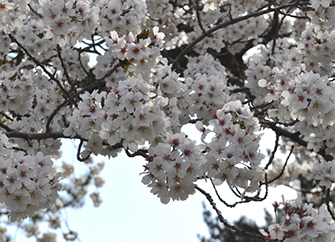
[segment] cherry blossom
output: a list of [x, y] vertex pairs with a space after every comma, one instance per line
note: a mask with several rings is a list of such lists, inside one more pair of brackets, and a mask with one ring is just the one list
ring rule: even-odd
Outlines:
[[[294, 1], [282, 0], [273, 1], [237, 0], [196, 1], [108, 0], [30, 0], [0, 1], [0, 204], [12, 223], [21, 222], [27, 237], [35, 237], [37, 241], [57, 241], [57, 232], [64, 221], [58, 213], [89, 196], [96, 208], [103, 202], [99, 189], [106, 183], [101, 173], [105, 163], [98, 163], [94, 157], [101, 155], [114, 158], [123, 152], [130, 157], [143, 157], [142, 183], [163, 203], [187, 199], [197, 192], [203, 193], [225, 225], [239, 231], [236, 227], [227, 225], [210, 194], [201, 188], [201, 180], [212, 183], [220, 202], [230, 206], [219, 194], [219, 185], [227, 184], [236, 198], [234, 205], [265, 200], [270, 186], [287, 185], [302, 192], [302, 200], [278, 202], [274, 212], [279, 216], [278, 208], [283, 208], [282, 219], [269, 226], [265, 239], [276, 239], [286, 241], [329, 241], [334, 239], [333, 185], [335, 181], [334, 164], [335, 149], [334, 106], [335, 7], [331, 0]], [[86, 169], [86, 174], [78, 174], [76, 164], [61, 157], [61, 143], [70, 139], [76, 149], [76, 158]], [[276, 137], [267, 158], [261, 151], [265, 132], [273, 132]], [[42, 232], [39, 226], [23, 219], [35, 216], [49, 225], [53, 232]], [[64, 240], [79, 240], [78, 233], [69, 229], [64, 234]], [[278, 155], [279, 150], [286, 154], [286, 160]]]
[[298, 196], [296, 201], [289, 202], [284, 200], [279, 204], [276, 203], [275, 211], [279, 209], [282, 205], [285, 213], [284, 215], [283, 222], [280, 224], [277, 223], [269, 226], [269, 239], [277, 239], [285, 241], [322, 241], [326, 238], [333, 239], [334, 237], [333, 231], [335, 228], [330, 222], [331, 218], [330, 214], [326, 211], [326, 207], [324, 205], [320, 207], [318, 211], [313, 208], [312, 204], [303, 204]]

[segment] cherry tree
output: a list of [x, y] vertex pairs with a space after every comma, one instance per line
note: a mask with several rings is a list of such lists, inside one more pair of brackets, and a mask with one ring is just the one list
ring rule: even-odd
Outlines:
[[[213, 0], [90, 0], [0, 0], [0, 195], [2, 222], [8, 218], [12, 225], [19, 221], [29, 221], [23, 227], [28, 237], [35, 237], [37, 241], [57, 241], [56, 233], [40, 233], [38, 225], [44, 221], [57, 232], [62, 222], [57, 212], [65, 208], [78, 205], [90, 186], [101, 187], [105, 180], [99, 175], [104, 165], [94, 161], [93, 156], [100, 155], [115, 158], [123, 151], [130, 157], [143, 156], [142, 183], [164, 204], [178, 200], [185, 200], [196, 192], [203, 194], [222, 223], [227, 227], [246, 235], [265, 240], [298, 241], [333, 241], [335, 236], [333, 203], [335, 199], [332, 185], [335, 180], [335, 87], [334, 83], [335, 17], [335, 3], [330, 0]], [[241, 229], [228, 223], [216, 206], [217, 201], [233, 208], [243, 203], [264, 201], [268, 196], [268, 187], [281, 184], [293, 187], [301, 194], [296, 201], [281, 200], [273, 204], [276, 220], [262, 235]], [[63, 139], [77, 141], [77, 161], [86, 164], [88, 172], [85, 176], [75, 177], [74, 166], [66, 162], [57, 163]], [[263, 132], [274, 132], [273, 148], [267, 156], [259, 152]], [[235, 204], [228, 204], [220, 194], [219, 187], [222, 183], [228, 185], [236, 199]], [[216, 193], [212, 195], [198, 184], [201, 179], [212, 183]], [[199, 132], [199, 140], [191, 139], [185, 130], [186, 126]], [[76, 241], [78, 234], [71, 230], [63, 236], [66, 241]], [[102, 201], [98, 192], [88, 194], [97, 207]], [[6, 229], [3, 225], [0, 230], [0, 241], [7, 241]], [[277, 156], [280, 149], [288, 156], [283, 159]], [[294, 162], [287, 161], [294, 156]]]

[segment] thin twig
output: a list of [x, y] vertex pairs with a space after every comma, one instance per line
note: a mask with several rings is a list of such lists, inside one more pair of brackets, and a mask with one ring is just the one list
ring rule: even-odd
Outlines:
[[209, 202], [216, 213], [220, 222], [222, 222], [224, 225], [225, 226], [244, 235], [249, 237], [253, 237], [262, 240], [266, 240], [266, 237], [262, 235], [249, 232], [243, 229], [241, 229], [235, 226], [228, 223], [226, 219], [224, 219], [221, 212], [217, 207], [213, 199], [210, 194], [196, 185], [195, 188], [197, 190], [203, 194]]
[[78, 59], [82, 69], [83, 69], [87, 76], [91, 78], [95, 78], [92, 74], [87, 71], [84, 66], [81, 59], [81, 54], [82, 52], [78, 50]]
[[[71, 96], [68, 92], [61, 84], [59, 80], [55, 78], [54, 74], [52, 74], [36, 59], [28, 52], [26, 48], [22, 46], [20, 42], [15, 39], [13, 35], [9, 34], [9, 36], [11, 39], [13, 41], [23, 50], [34, 63], [38, 66], [48, 75], [50, 79], [56, 82], [59, 87], [66, 96], [70, 98]], [[76, 105], [77, 105], [75, 102], [73, 103]]]
[[123, 62], [120, 62], [113, 67], [105, 76], [99, 79], [97, 79], [89, 85], [86, 87], [82, 89], [74, 95], [57, 106], [57, 107], [50, 116], [46, 124], [46, 132], [49, 132], [50, 130], [50, 126], [51, 122], [60, 109], [70, 103], [73, 99], [78, 97], [81, 94], [95, 86], [113, 73], [118, 67], [122, 66]]
[[[224, 28], [228, 26], [253, 17], [257, 17], [268, 13], [277, 11], [286, 8], [297, 5], [296, 1], [290, 3], [281, 5], [281, 6], [273, 8], [269, 8], [258, 12], [253, 12], [246, 15], [235, 18], [230, 19], [229, 21], [223, 22], [206, 31], [195, 39], [194, 41], [187, 45], [187, 46], [177, 57], [173, 63], [172, 68], [173, 69], [175, 69], [180, 60], [190, 51], [192, 50], [194, 46], [208, 36], [209, 36], [214, 32], [220, 29]], [[308, 5], [309, 3], [305, 2], [307, 3], [300, 3], [300, 5]]]
[[89, 153], [86, 157], [83, 158], [80, 156], [81, 150], [84, 140], [83, 141], [81, 138], [80, 143], [77, 150], [77, 160], [81, 161], [82, 162], [88, 159], [89, 159], [90, 155]]
[[285, 170], [289, 159], [292, 153], [293, 153], [294, 147], [295, 146], [291, 146], [291, 149], [289, 155], [287, 157], [283, 167], [280, 173], [281, 174], [279, 174], [274, 178], [271, 180], [266, 183], [269, 184], [280, 178], [284, 173]]
[[197, 21], [200, 28], [203, 32], [204, 33], [206, 32], [202, 24], [201, 17], [200, 18], [199, 4], [199, 0], [195, 0], [196, 4], [196, 11]]
[[9, 127], [8, 126], [1, 122], [0, 123], [0, 127], [1, 127], [7, 131], [8, 132], [13, 132], [14, 130]]
[[[289, 138], [292, 141], [298, 143], [298, 144], [307, 148], [308, 143], [299, 137], [300, 136], [300, 132], [298, 132], [292, 133], [286, 130], [276, 126], [276, 123], [272, 122], [268, 122], [262, 121], [259, 123], [266, 125], [276, 133], [277, 135]], [[320, 149], [317, 153], [322, 156], [325, 160], [330, 161], [334, 159], [332, 155], [326, 154], [325, 149]]]
[[268, 162], [264, 169], [267, 170], [270, 165], [271, 165], [273, 161], [279, 145], [279, 137], [280, 137], [277, 133], [276, 136], [275, 145], [270, 157]]
[[[216, 187], [216, 186], [211, 178], [210, 179], [211, 183], [216, 194], [219, 200], [226, 206], [232, 208], [239, 204], [247, 203], [253, 201], [250, 199], [246, 200], [238, 201], [232, 204], [227, 203], [225, 200], [223, 200], [218, 191]], [[236, 193], [234, 194], [238, 197], [239, 197], [241, 196]], [[232, 189], [231, 190], [234, 192]]]
[[73, 84], [69, 75], [66, 67], [61, 54], [61, 49], [59, 45], [57, 43], [57, 48], [58, 58], [60, 59], [61, 65], [62, 67], [67, 80], [71, 87], [73, 92], [77, 93], [76, 89]]
[[14, 119], [7, 115], [5, 112], [1, 111], [0, 114], [6, 118], [11, 121], [14, 121]]
[[29, 9], [35, 14], [41, 18], [43, 18], [43, 16], [37, 12], [37, 11], [32, 8], [30, 4], [28, 4]]
[[128, 149], [124, 149], [128, 157], [132, 157], [141, 156], [145, 158], [149, 157], [148, 156], [148, 150], [140, 149], [135, 152], [131, 153], [130, 153]]

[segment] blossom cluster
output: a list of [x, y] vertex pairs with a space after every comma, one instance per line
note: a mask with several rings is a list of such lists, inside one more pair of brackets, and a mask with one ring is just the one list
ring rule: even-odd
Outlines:
[[123, 1], [115, 1], [99, 0], [97, 1], [92, 1], [91, 5], [95, 6], [99, 9], [98, 14], [98, 28], [100, 33], [104, 36], [109, 36], [111, 31], [115, 31], [121, 36], [129, 34], [131, 32], [136, 35], [140, 32], [143, 27], [145, 27], [146, 19], [147, 7], [145, 1], [141, 0]]
[[[257, 132], [259, 130], [258, 119], [254, 117], [248, 108], [242, 106], [241, 102], [238, 100], [226, 103], [222, 108], [217, 110], [212, 120], [209, 121], [209, 127], [207, 128], [200, 122], [197, 123], [197, 128], [203, 133], [201, 139], [206, 145], [206, 149], [208, 153], [206, 156], [207, 161], [204, 166], [207, 176], [215, 178], [217, 184], [228, 183], [230, 187], [238, 187], [244, 189], [244, 194], [247, 192], [251, 193], [259, 190], [258, 183], [263, 177], [263, 173], [259, 166], [264, 155], [259, 152], [259, 138]], [[213, 132], [213, 137], [207, 144], [206, 137]]]
[[149, 151], [148, 162], [145, 166], [145, 170], [142, 182], [146, 185], [151, 188], [151, 192], [159, 197], [162, 203], [168, 203], [172, 197], [173, 200], [186, 200], [188, 196], [195, 193], [194, 183], [198, 177], [205, 175], [201, 168], [201, 164], [205, 162], [204, 158], [201, 154], [201, 150], [199, 146], [196, 146], [194, 141], [187, 139], [183, 133], [179, 134], [167, 134], [166, 143], [160, 143], [154, 147], [150, 147]]
[[[255, 40], [267, 29], [266, 19], [262, 16], [253, 18], [247, 19], [220, 29], [219, 29], [196, 44], [194, 50], [198, 53], [203, 55], [207, 52], [208, 48], [212, 49], [219, 53], [224, 49], [227, 53], [229, 49], [229, 53], [233, 54], [240, 52], [245, 46], [245, 42], [252, 41], [258, 42]], [[229, 8], [231, 9], [225, 12], [221, 12], [219, 7], [220, 3], [216, 3], [216, 1], [204, 1], [204, 9], [206, 10], [200, 12], [198, 17], [192, 23], [194, 31], [187, 34], [189, 44], [199, 36], [202, 35], [204, 30], [207, 30], [214, 26], [218, 22], [230, 20], [232, 16], [237, 16], [242, 13], [247, 9], [253, 8], [260, 5], [262, 1], [244, 1], [243, 3], [239, 1], [234, 1]], [[203, 27], [198, 26], [200, 21]], [[242, 43], [235, 43], [240, 41]]]
[[84, 38], [89, 38], [90, 35], [93, 34], [93, 30], [97, 27], [98, 19], [98, 15], [100, 10], [97, 6], [92, 6], [86, 1], [59, 1], [57, 0], [45, 1], [41, 0], [40, 3], [39, 13], [44, 17], [44, 23], [45, 37], [49, 39], [53, 38], [61, 47], [69, 43], [72, 45], [76, 44], [76, 41], [80, 41]]
[[[7, 121], [7, 125], [10, 125], [12, 129], [21, 132], [44, 132], [47, 118], [51, 115], [53, 111], [64, 99], [61, 92], [60, 93], [56, 83], [50, 83], [46, 77], [42, 73], [40, 69], [33, 75], [25, 71], [19, 74], [19, 68], [15, 68], [14, 70], [8, 71], [2, 71], [0, 74], [2, 81], [2, 88], [0, 88], [0, 99], [3, 105], [1, 110], [4, 112], [15, 112], [23, 117], [19, 119]], [[56, 139], [31, 140], [29, 141], [19, 138], [15, 139], [15, 143], [31, 155], [41, 152], [45, 155], [50, 155], [57, 154], [62, 142]], [[50, 130], [59, 130], [59, 128], [64, 126], [61, 116], [64, 114], [71, 111], [69, 110], [63, 112], [59, 112], [50, 124]]]
[[18, 0], [15, 0], [11, 2], [7, 1], [2, 1], [0, 2], [1, 6], [0, 11], [0, 31], [3, 31], [7, 33], [14, 30], [17, 27], [21, 27], [23, 24], [23, 20], [26, 16], [23, 12], [27, 9], [27, 5], [30, 1], [31, 0], [26, 0], [22, 1]]
[[329, 189], [330, 189], [332, 185], [335, 181], [335, 160], [331, 160], [333, 161], [324, 162], [315, 164], [312, 170], [312, 175], [315, 181], [319, 181], [319, 186], [323, 186]]
[[66, 136], [71, 136], [80, 135], [89, 139], [85, 147], [89, 152], [97, 155], [103, 151], [103, 143], [104, 141], [112, 147], [121, 141], [124, 147], [136, 152], [138, 145], [142, 145], [146, 141], [152, 142], [154, 137], [164, 133], [169, 123], [165, 115], [161, 109], [169, 103], [163, 98], [157, 98], [151, 101], [150, 99], [152, 87], [141, 78], [133, 77], [120, 83], [119, 89], [116, 92], [86, 93], [80, 96], [83, 100], [78, 107], [68, 119], [71, 125], [63, 131]]
[[[194, 141], [189, 140], [184, 133], [171, 134], [167, 133], [165, 143], [160, 143], [156, 146], [150, 146], [149, 153], [148, 162], [145, 166], [144, 176], [142, 182], [150, 187], [152, 193], [157, 195], [163, 203], [168, 203], [171, 198], [174, 200], [185, 200], [189, 195], [194, 193], [194, 182], [201, 177], [205, 176], [209, 178], [213, 178], [218, 185], [226, 182], [232, 187], [238, 187], [244, 190], [243, 194], [252, 193], [258, 190], [258, 182], [263, 178], [261, 169], [258, 167], [263, 156], [259, 151], [258, 138], [255, 133], [258, 129], [258, 120], [252, 117], [250, 110], [242, 107], [240, 101], [236, 101], [228, 103], [216, 111], [215, 117], [209, 122], [209, 126], [214, 130], [207, 129], [201, 122], [197, 122], [196, 126], [202, 133], [201, 141], [203, 145], [196, 145]], [[212, 132], [215, 134], [208, 144], [205, 140], [207, 135]]]
[[26, 72], [27, 73], [20, 74], [19, 76], [15, 70], [11, 70], [7, 71], [2, 71], [0, 74], [0, 78], [1, 82], [0, 87], [0, 101], [1, 105], [0, 110], [5, 111], [12, 110], [22, 115], [26, 113], [28, 109], [32, 106], [34, 91], [33, 87], [32, 89], [33, 82], [30, 78], [30, 74]]
[[292, 202], [284, 201], [280, 203], [275, 202], [273, 205], [276, 213], [279, 213], [279, 210], [283, 210], [284, 212], [281, 223], [277, 223], [270, 225], [268, 229], [269, 233], [268, 239], [277, 239], [285, 242], [298, 241], [310, 241], [314, 242], [323, 241], [332, 241], [334, 238], [334, 234], [335, 226], [331, 223], [332, 219], [330, 213], [326, 209], [326, 205], [321, 206], [318, 211], [314, 209], [312, 204], [308, 204], [302, 203], [300, 198], [299, 198]]
[[[331, 154], [335, 151], [333, 142], [334, 132], [333, 124], [334, 114], [333, 106], [334, 100], [334, 84], [330, 82], [327, 73], [331, 73], [331, 67], [323, 63], [327, 62], [328, 54], [334, 53], [333, 47], [330, 47], [332, 39], [326, 32], [316, 32], [310, 27], [306, 27], [301, 36], [303, 42], [296, 47], [288, 48], [292, 45], [285, 39], [279, 40], [276, 47], [274, 48], [275, 52], [271, 57], [271, 61], [266, 61], [267, 55], [272, 49], [271, 45], [266, 49], [262, 49], [262, 55], [255, 56], [249, 68], [246, 72], [248, 75], [248, 86], [249, 86], [259, 102], [271, 103], [268, 112], [269, 117], [284, 123], [288, 123], [296, 120], [299, 121], [292, 127], [306, 137], [304, 138], [308, 143], [308, 148], [317, 151], [326, 144], [328, 153]], [[318, 54], [318, 58], [313, 56]], [[319, 35], [320, 41], [316, 35]], [[320, 73], [324, 73], [323, 77]]]
[[196, 113], [198, 118], [202, 119], [207, 122], [210, 116], [215, 112], [217, 108], [222, 107], [226, 100], [226, 94], [224, 91], [226, 88], [226, 79], [224, 78], [221, 79], [220, 76], [203, 74], [199, 73], [192, 78], [186, 78], [185, 81], [186, 85], [190, 88], [190, 97], [193, 104], [190, 109], [191, 113]]
[[8, 143], [8, 138], [3, 134], [1, 134], [1, 145], [0, 180], [0, 202], [5, 204], [5, 205], [10, 211], [9, 217], [12, 222], [16, 221], [16, 220], [34, 216], [37, 211], [44, 208], [49, 208], [55, 201], [62, 186], [59, 182], [59, 180], [61, 173], [56, 173], [52, 167], [53, 163], [50, 157], [43, 156], [40, 152], [33, 156], [24, 156], [19, 153], [9, 152], [4, 149]]
[[[96, 189], [104, 185], [104, 179], [98, 175], [104, 165], [90, 165], [90, 154], [115, 157], [124, 149], [128, 156], [141, 156], [146, 159], [141, 181], [165, 204], [172, 200], [184, 200], [196, 192], [196, 182], [200, 179], [212, 179], [215, 185], [225, 183], [242, 199], [251, 194], [257, 194], [255, 200], [259, 199], [261, 184], [266, 184], [266, 177], [276, 178], [275, 183], [284, 182], [276, 174], [284, 165], [271, 158], [267, 167], [275, 167], [266, 176], [261, 163], [264, 156], [260, 151], [261, 125], [270, 123], [286, 128], [277, 136], [291, 134], [304, 148], [295, 150], [304, 178], [319, 182], [320, 186], [331, 188], [335, 180], [334, 160], [328, 158], [335, 155], [335, 94], [335, 86], [333, 82], [335, 47], [335, 9], [331, 0], [312, 0], [308, 2], [283, 0], [271, 1], [241, 0], [189, 1], [109, 0], [0, 0], [0, 166], [0, 200], [10, 212], [11, 221], [34, 216], [38, 210], [49, 207], [52, 212], [60, 211], [67, 202], [57, 198], [60, 188], [60, 170], [69, 182], [63, 189], [74, 198], [82, 198], [88, 193], [87, 184], [94, 184]], [[272, 239], [319, 241], [333, 239], [329, 215], [321, 206], [319, 214], [309, 204], [283, 202], [286, 219], [269, 228]], [[61, 144], [60, 138], [80, 140], [76, 157], [91, 169], [86, 176], [75, 176], [74, 166], [68, 163], [53, 167], [52, 155], [58, 155]], [[49, 213], [48, 222], [52, 229], [60, 228], [60, 216]], [[190, 125], [199, 132], [199, 140], [192, 140], [183, 128]], [[27, 237], [39, 235], [38, 226], [26, 226]], [[56, 241], [56, 233], [44, 233], [38, 241]], [[95, 190], [90, 196], [95, 207], [103, 201]], [[288, 165], [284, 175], [299, 178], [298, 172]], [[332, 161], [326, 162], [316, 155], [303, 155], [307, 148]], [[70, 231], [65, 237], [77, 237], [76, 232]]]

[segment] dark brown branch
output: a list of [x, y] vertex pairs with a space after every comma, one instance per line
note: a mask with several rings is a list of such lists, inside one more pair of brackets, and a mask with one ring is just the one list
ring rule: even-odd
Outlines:
[[32, 8], [30, 4], [28, 4], [29, 9], [36, 15], [42, 19], [44, 17], [42, 15], [37, 12], [37, 11]]
[[[276, 41], [278, 37], [278, 32], [280, 28], [279, 21], [279, 15], [277, 10], [275, 13], [274, 11], [274, 16], [271, 26], [272, 24], [272, 26], [268, 34], [269, 37], [270, 35], [269, 39], [273, 39], [271, 54], [271, 55], [275, 55], [274, 54], [276, 43]], [[267, 39], [267, 37], [264, 38]]]
[[[244, 196], [243, 199], [245, 200], [238, 201], [232, 204], [227, 203], [225, 200], [223, 200], [218, 191], [214, 183], [210, 177], [210, 179], [211, 183], [217, 196], [220, 201], [221, 202], [226, 206], [231, 208], [236, 207], [236, 205], [240, 204], [247, 203], [254, 201], [262, 201], [266, 199], [267, 193], [266, 191], [266, 196], [264, 198], [259, 197], [260, 192], [259, 192], [253, 197]], [[240, 198], [240, 195], [235, 192], [231, 187], [232, 192], [238, 197]]]
[[230, 229], [238, 232], [244, 235], [249, 237], [253, 237], [262, 240], [266, 240], [266, 237], [262, 235], [249, 232], [243, 229], [241, 229], [235, 226], [228, 223], [226, 219], [225, 220], [221, 213], [221, 212], [217, 207], [213, 199], [210, 194], [196, 185], [195, 188], [197, 190], [203, 194], [209, 202], [216, 213], [220, 222], [224, 224], [224, 226], [228, 227]]
[[140, 149], [135, 152], [131, 153], [130, 153], [128, 149], [125, 149], [125, 151], [128, 157], [132, 157], [141, 156], [144, 158], [147, 158], [148, 156], [148, 150]]
[[202, 24], [201, 18], [200, 16], [199, 5], [199, 1], [201, 0], [195, 0], [196, 4], [196, 11], [197, 21], [200, 28], [203, 32], [204, 33], [206, 32]]
[[67, 105], [74, 99], [78, 97], [79, 97], [79, 95], [89, 90], [97, 85], [101, 82], [106, 78], [112, 74], [116, 69], [124, 64], [123, 62], [120, 62], [113, 67], [105, 76], [99, 79], [96, 79], [96, 80], [86, 87], [82, 89], [74, 95], [69, 98], [62, 103], [57, 106], [57, 107], [50, 116], [46, 124], [46, 132], [49, 132], [50, 130], [50, 126], [51, 122], [55, 116], [61, 108]]
[[90, 154], [89, 154], [85, 157], [83, 158], [80, 156], [81, 150], [84, 140], [82, 138], [81, 140], [77, 150], [77, 160], [81, 161], [82, 162], [87, 160], [88, 158], [89, 160]]
[[[74, 48], [81, 53], [86, 52], [94, 53], [100, 55], [102, 54], [100, 53], [96, 50], [96, 46], [98, 46], [104, 50], [104, 51], [108, 51], [102, 47], [101, 44], [102, 44], [106, 41], [103, 39], [98, 42], [96, 44], [95, 42], [91, 43], [87, 43], [83, 41], [84, 44], [88, 45], [87, 47], [83, 48]], [[89, 50], [92, 48], [93, 48], [93, 50]]]
[[199, 121], [200, 121], [204, 120], [201, 118], [199, 119], [192, 119], [187, 122], [190, 124], [194, 124]]
[[5, 112], [1, 111], [0, 114], [1, 115], [3, 116], [7, 119], [11, 121], [14, 121], [14, 119], [7, 115]]
[[281, 174], [279, 174], [274, 178], [271, 180], [266, 183], [269, 184], [280, 178], [283, 174], [286, 168], [288, 161], [290, 157], [293, 152], [294, 148], [294, 146], [291, 146], [291, 149], [289, 154], [288, 157], [287, 157], [283, 167], [280, 173]]
[[281, 11], [279, 11], [279, 13], [285, 16], [292, 17], [290, 18], [302, 19], [306, 19], [310, 20], [310, 19], [307, 15], [303, 16], [294, 15], [292, 14], [284, 13]]
[[13, 131], [11, 128], [11, 131], [3, 133], [9, 138], [21, 138], [27, 140], [41, 140], [50, 138], [54, 139], [63, 138], [70, 138], [63, 135], [63, 132], [55, 132], [37, 133], [24, 133], [16, 131]]
[[89, 78], [95, 78], [92, 74], [87, 71], [84, 66], [81, 59], [81, 54], [82, 52], [78, 50], [78, 59], [81, 66], [81, 67]]
[[[263, 122], [262, 120], [261, 124], [265, 124], [266, 125], [276, 133], [276, 135], [277, 135], [289, 138], [292, 141], [298, 144], [307, 148], [308, 143], [299, 137], [300, 133], [301, 132], [298, 132], [292, 133], [286, 130], [276, 126], [276, 123], [270, 122]], [[334, 159], [331, 155], [327, 154], [326, 155], [325, 149], [320, 149], [317, 153], [322, 156], [325, 160], [330, 161]]]
[[247, 93], [249, 92], [250, 94], [250, 89], [247, 87], [238, 87], [240, 88], [236, 88], [230, 91], [231, 94], [234, 93], [244, 92]]
[[77, 93], [76, 89], [73, 84], [69, 75], [66, 67], [61, 54], [61, 49], [59, 45], [57, 43], [57, 48], [58, 58], [60, 59], [61, 65], [63, 69], [65, 76], [67, 80], [70, 85], [73, 92]]
[[231, 57], [232, 61], [233, 59], [233, 64], [235, 64], [236, 69], [236, 73], [233, 74], [237, 74], [237, 78], [238, 76], [241, 80], [245, 80], [245, 76], [242, 74], [245, 73], [241, 71], [240, 64], [236, 58], [235, 55], [234, 55], [227, 49], [228, 52]]
[[[293, 2], [279, 6], [274, 8], [270, 8], [257, 12], [253, 12], [243, 16], [231, 19], [231, 20], [221, 23], [206, 31], [202, 34], [199, 36], [184, 49], [177, 57], [173, 63], [172, 68], [173, 69], [175, 69], [181, 58], [185, 56], [188, 52], [192, 50], [194, 46], [205, 38], [209, 36], [214, 32], [218, 30], [239, 22], [253, 17], [257, 17], [271, 12], [275, 12], [286, 8], [298, 5], [297, 1], [293, 1]], [[306, 4], [310, 4], [308, 3], [300, 3], [300, 5]]]
[[279, 138], [280, 136], [276, 134], [276, 136], [275, 145], [270, 157], [268, 162], [264, 169], [267, 170], [270, 165], [271, 165], [273, 161], [279, 145]]
[[92, 45], [94, 51], [97, 53], [99, 53], [96, 48], [96, 45], [98, 44], [95, 44], [94, 35], [91, 35], [91, 39], [92, 43], [93, 47]]
[[13, 132], [14, 130], [9, 127], [1, 122], [0, 123], [0, 127], [4, 129], [8, 132]]
[[[264, 201], [266, 199], [268, 192], [268, 188], [266, 185], [266, 192], [264, 197], [260, 197], [260, 190], [258, 190], [256, 195], [252, 197], [251, 197], [244, 195], [243, 197], [243, 201], [236, 203], [247, 203], [253, 201], [257, 202]], [[237, 187], [236, 186], [234, 191], [233, 187], [230, 187], [230, 189], [237, 197], [242, 198], [242, 197], [241, 193]], [[267, 180], [267, 177], [265, 173], [265, 180]], [[260, 187], [262, 185], [261, 181], [260, 183]]]
[[[56, 82], [59, 87], [66, 96], [70, 98], [71, 96], [68, 92], [61, 84], [59, 80], [55, 78], [54, 74], [52, 74], [36, 59], [28, 52], [26, 48], [22, 46], [20, 42], [15, 39], [13, 35], [9, 34], [9, 36], [11, 39], [13, 41], [23, 50], [34, 63], [38, 66], [48, 75], [50, 79]], [[73, 103], [76, 105], [77, 105], [75, 102]]]
[[333, 212], [331, 207], [330, 206], [330, 190], [328, 187], [326, 194], [326, 201], [327, 209], [331, 216], [334, 221], [335, 221], [335, 216]]

